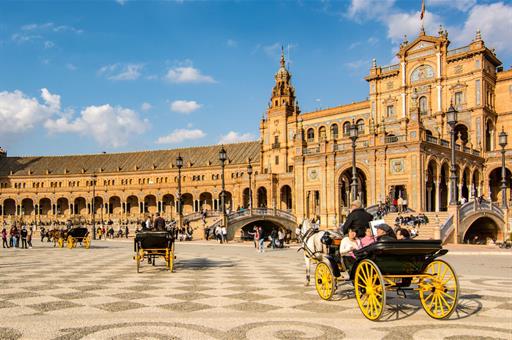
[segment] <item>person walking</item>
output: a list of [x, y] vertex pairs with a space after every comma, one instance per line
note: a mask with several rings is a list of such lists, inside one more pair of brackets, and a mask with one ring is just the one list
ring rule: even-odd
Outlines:
[[273, 228], [271, 232], [271, 245], [272, 249], [275, 249], [276, 246], [277, 232], [276, 228]]
[[4, 226], [1, 233], [2, 239], [3, 248], [9, 248], [9, 245], [7, 241], [7, 232], [5, 226]]
[[17, 229], [15, 224], [13, 225], [12, 225], [9, 233], [10, 235], [10, 247], [14, 248], [15, 250], [17, 247]]
[[25, 225], [23, 225], [20, 233], [22, 246], [20, 247], [23, 249], [27, 249], [27, 239], [28, 233]]
[[127, 224], [125, 226], [125, 237], [128, 238], [129, 236], [129, 228]]
[[344, 235], [348, 235], [349, 228], [351, 228], [355, 231], [358, 238], [363, 238], [366, 233], [366, 229], [369, 224], [369, 222], [373, 220], [373, 216], [367, 212], [362, 207], [361, 200], [354, 200], [351, 205], [352, 209], [343, 225], [342, 231]]
[[32, 226], [30, 226], [28, 232], [27, 243], [29, 248], [32, 249], [32, 240], [34, 227]]
[[400, 195], [398, 199], [397, 200], [398, 210], [401, 214], [403, 211], [403, 199]]
[[258, 232], [257, 234], [259, 246], [259, 251], [260, 253], [264, 253], [265, 252], [264, 247], [264, 233], [262, 227], [258, 227]]
[[222, 236], [222, 241], [225, 243], [227, 243], [227, 230], [226, 226], [222, 226], [221, 230]]

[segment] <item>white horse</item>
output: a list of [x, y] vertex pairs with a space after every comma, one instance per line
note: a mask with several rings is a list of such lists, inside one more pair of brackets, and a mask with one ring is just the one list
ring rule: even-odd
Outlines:
[[324, 248], [321, 239], [327, 231], [316, 231], [317, 226], [307, 219], [304, 219], [301, 226], [299, 238], [302, 245], [301, 249], [305, 250], [304, 251], [304, 257], [306, 268], [306, 279], [305, 286], [308, 286], [310, 282], [310, 274], [311, 260], [316, 261], [321, 261], [324, 254]]

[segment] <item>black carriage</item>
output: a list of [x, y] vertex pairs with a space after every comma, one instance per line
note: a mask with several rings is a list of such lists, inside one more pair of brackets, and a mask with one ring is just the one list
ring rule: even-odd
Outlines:
[[317, 266], [315, 273], [316, 288], [321, 298], [328, 300], [332, 297], [337, 287], [338, 280], [344, 279], [352, 282], [358, 304], [365, 317], [371, 320], [379, 320], [386, 304], [386, 291], [395, 290], [403, 292], [410, 290], [417, 291], [422, 306], [429, 316], [435, 319], [444, 319], [449, 317], [457, 306], [459, 291], [458, 279], [453, 268], [439, 257], [445, 254], [449, 251], [442, 248], [441, 240], [394, 240], [376, 242], [354, 252], [355, 258], [339, 257], [339, 246], [329, 245], [329, 255], [324, 256]]
[[62, 248], [66, 243], [67, 248], [71, 249], [76, 247], [79, 242], [86, 249], [90, 248], [91, 240], [91, 235], [86, 227], [74, 227], [67, 231], [61, 231], [59, 237], [57, 241], [59, 247]]
[[175, 256], [174, 253], [175, 242], [174, 244], [174, 233], [171, 231], [141, 231], [136, 233], [134, 241], [135, 261], [136, 259], [137, 272], [140, 272], [140, 266], [145, 258], [149, 264], [155, 265], [155, 259], [158, 257], [162, 257], [165, 259], [166, 265], [171, 273], [173, 270]]

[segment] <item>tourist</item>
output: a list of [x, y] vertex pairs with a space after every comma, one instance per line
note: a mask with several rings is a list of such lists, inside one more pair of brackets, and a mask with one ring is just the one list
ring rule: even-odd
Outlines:
[[398, 211], [401, 213], [402, 211], [403, 213], [403, 199], [400, 195], [397, 200]]
[[361, 248], [361, 244], [360, 240], [356, 237], [357, 235], [356, 231], [354, 227], [349, 227], [347, 232], [347, 236], [342, 239], [340, 246], [339, 252], [343, 259], [343, 263], [344, 263], [346, 267], [351, 267], [355, 260], [355, 256], [353, 251]]
[[284, 248], [285, 239], [286, 235], [284, 231], [281, 229], [279, 229], [278, 234], [279, 249], [280, 248]]
[[364, 237], [360, 239], [361, 243], [361, 247], [364, 247], [371, 244], [375, 242], [376, 240], [373, 234], [370, 226], [369, 225], [366, 229], [365, 233], [365, 237]]
[[393, 230], [389, 225], [385, 224], [381, 224], [377, 226], [376, 225], [377, 233], [377, 241], [389, 241], [396, 240], [396, 236]]
[[22, 227], [20, 233], [22, 246], [20, 247], [23, 249], [27, 249], [27, 239], [28, 233], [25, 225], [22, 225]]
[[[154, 230], [159, 231], [165, 231], [165, 219], [159, 215], [161, 214], [157, 212], [155, 215], [156, 216], [154, 220], [153, 226]], [[146, 223], [147, 225], [147, 222]]]
[[129, 236], [129, 228], [127, 224], [126, 223], [125, 230], [125, 237], [128, 238]]
[[18, 245], [17, 242], [17, 238], [18, 232], [15, 224], [13, 224], [11, 228], [9, 233], [10, 235], [10, 246], [15, 249], [16, 249]]
[[204, 236], [206, 241], [208, 241], [210, 232], [210, 229], [204, 225], [203, 227], [204, 229]]
[[28, 247], [31, 249], [32, 249], [32, 240], [34, 227], [31, 225], [29, 228], [27, 240]]
[[348, 232], [349, 228], [352, 228], [356, 233], [358, 238], [361, 238], [365, 236], [366, 228], [369, 226], [369, 222], [373, 220], [373, 216], [367, 212], [362, 208], [361, 200], [354, 200], [351, 206], [352, 210], [347, 217], [347, 219], [343, 225], [342, 231], [345, 236]]
[[3, 226], [2, 231], [1, 233], [2, 237], [3, 248], [9, 248], [9, 245], [7, 241], [7, 232], [5, 226]]
[[221, 229], [222, 238], [222, 242], [227, 243], [227, 229], [225, 225], [223, 225]]
[[411, 238], [411, 236], [408, 230], [404, 228], [399, 228], [396, 233], [396, 239], [399, 240], [410, 240]]
[[271, 240], [271, 245], [272, 249], [275, 249], [276, 245], [277, 235], [278, 237], [276, 228], [273, 228], [271, 232], [271, 236], [270, 234]]
[[146, 228], [146, 229], [151, 230], [151, 220], [149, 216], [148, 216], [145, 222]]
[[258, 227], [257, 232], [257, 236], [259, 247], [259, 251], [260, 253], [264, 253], [264, 239], [265, 241], [263, 229], [262, 227]]

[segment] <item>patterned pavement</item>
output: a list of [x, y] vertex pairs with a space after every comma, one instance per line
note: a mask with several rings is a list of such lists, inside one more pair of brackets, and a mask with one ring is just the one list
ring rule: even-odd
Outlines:
[[417, 299], [389, 298], [387, 310], [381, 322], [368, 322], [359, 310], [349, 285], [341, 286], [334, 301], [321, 301], [313, 286], [304, 287], [304, 265], [301, 257], [294, 249], [257, 254], [251, 246], [178, 244], [175, 273], [166, 272], [162, 259], [154, 267], [144, 263], [141, 274], [136, 274], [132, 243], [105, 241], [99, 241], [90, 249], [56, 249], [44, 244], [27, 251], [0, 249], [0, 339], [291, 339], [312, 339], [371, 338], [400, 339], [483, 338], [512, 339], [512, 279], [509, 268], [503, 277], [466, 275], [458, 268], [462, 291], [458, 310], [449, 321], [431, 320], [421, 308]]

